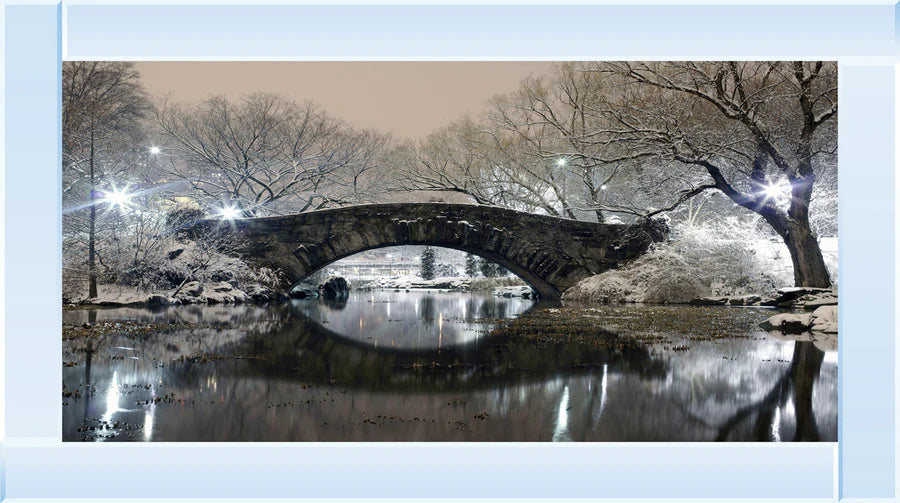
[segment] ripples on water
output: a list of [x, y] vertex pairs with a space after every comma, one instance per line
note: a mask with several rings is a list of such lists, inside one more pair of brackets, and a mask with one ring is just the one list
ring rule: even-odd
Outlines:
[[[599, 308], [599, 320], [635, 318], [651, 329], [661, 316], [678, 316], [691, 309], [693, 323], [701, 323], [713, 309], [728, 309], [733, 321], [723, 329], [743, 338], [691, 342], [688, 351], [670, 351], [662, 344], [642, 350], [609, 350], [574, 344], [549, 347], [492, 337], [488, 321], [546, 308], [523, 299], [503, 299], [475, 293], [395, 292], [354, 292], [346, 303], [308, 300], [269, 306], [179, 306], [153, 312], [142, 309], [81, 310], [64, 312], [65, 324], [116, 322], [173, 323], [173, 329], [138, 337], [102, 336], [93, 352], [78, 351], [79, 341], [64, 341], [63, 361], [74, 365], [63, 369], [64, 390], [80, 392], [63, 399], [63, 440], [248, 441], [370, 441], [374, 440], [481, 441], [572, 441], [837, 440], [837, 365], [835, 348], [767, 336], [754, 327], [772, 311], [753, 309], [674, 307], [650, 308]], [[676, 337], [687, 338], [690, 324]]]

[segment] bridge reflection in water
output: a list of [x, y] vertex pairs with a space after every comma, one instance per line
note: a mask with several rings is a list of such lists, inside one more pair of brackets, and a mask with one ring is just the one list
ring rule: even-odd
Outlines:
[[[138, 310], [106, 310], [95, 316], [155, 319], [182, 318], [213, 325], [209, 328], [152, 335], [141, 341], [111, 338], [93, 354], [90, 365], [82, 354], [80, 365], [63, 370], [68, 389], [83, 382], [95, 382], [97, 394], [64, 408], [64, 438], [78, 441], [86, 434], [77, 430], [96, 418], [143, 426], [130, 434], [124, 429], [114, 440], [585, 440], [835, 440], [837, 428], [837, 368], [833, 361], [811, 343], [747, 338], [695, 344], [689, 351], [675, 353], [650, 349], [608, 349], [576, 344], [545, 347], [492, 335], [481, 320], [516, 315], [529, 308], [541, 309], [545, 306], [469, 294], [378, 294], [353, 296], [345, 306], [313, 301], [262, 307], [176, 307], [154, 314]], [[379, 326], [410, 322], [410, 317], [422, 318], [421, 327], [401, 333], [392, 346], [380, 337]], [[205, 354], [217, 357], [183, 362], [179, 356]], [[137, 405], [146, 399], [174, 396], [155, 405]], [[77, 323], [86, 312], [69, 312], [66, 320]], [[371, 331], [357, 331], [360, 318]], [[109, 359], [127, 354], [139, 359]]]

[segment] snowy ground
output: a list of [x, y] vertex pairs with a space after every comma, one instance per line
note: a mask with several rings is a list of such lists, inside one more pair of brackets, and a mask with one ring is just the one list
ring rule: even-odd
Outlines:
[[[791, 286], [793, 282], [793, 269], [789, 252], [783, 242], [779, 240], [760, 239], [750, 244], [761, 262], [771, 264], [771, 273], [787, 282], [784, 286]], [[832, 280], [836, 285], [838, 277], [838, 237], [827, 237], [820, 240], [820, 246]]]

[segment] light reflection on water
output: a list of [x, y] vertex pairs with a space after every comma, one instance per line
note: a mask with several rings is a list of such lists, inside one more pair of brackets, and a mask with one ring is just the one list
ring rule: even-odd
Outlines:
[[[837, 440], [837, 366], [832, 351], [821, 353], [813, 342], [783, 340], [752, 332], [755, 337], [693, 343], [689, 352], [609, 350], [574, 345], [552, 348], [498, 340], [485, 333], [489, 326], [476, 320], [515, 316], [532, 306], [530, 300], [502, 299], [476, 294], [370, 292], [354, 296], [343, 306], [313, 300], [275, 306], [179, 306], [154, 313], [139, 309], [66, 312], [63, 318], [70, 323], [130, 319], [161, 322], [177, 319], [205, 325], [142, 338], [108, 337], [89, 359], [64, 344], [64, 361], [80, 361], [78, 366], [62, 369], [67, 390], [92, 382], [97, 392], [63, 406], [64, 439], [155, 440], [159, 441], [298, 440], [584, 441], [763, 440]], [[735, 322], [735, 333], [741, 335], [770, 313], [762, 311]], [[206, 354], [231, 357], [207, 361], [181, 361], [181, 357]], [[125, 425], [103, 430], [102, 421]], [[154, 399], [171, 395], [174, 399], [153, 404]], [[645, 311], [635, 306], [635, 317]]]

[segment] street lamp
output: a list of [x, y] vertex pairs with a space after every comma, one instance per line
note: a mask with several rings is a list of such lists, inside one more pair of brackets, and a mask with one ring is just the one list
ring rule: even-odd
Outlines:
[[109, 204], [113, 207], [123, 207], [127, 206], [134, 194], [128, 193], [127, 188], [119, 189], [114, 188], [110, 191], [103, 192], [103, 197], [101, 201]]
[[782, 204], [790, 200], [791, 196], [792, 187], [791, 183], [782, 179], [776, 183], [769, 183], [762, 187], [761, 193], [765, 198], [767, 200], [774, 200], [778, 204]]
[[233, 206], [223, 207], [219, 213], [223, 220], [233, 220], [239, 217], [241, 213], [241, 210]]
[[154, 145], [149, 148], [149, 152], [154, 155], [159, 154], [161, 151], [161, 149], [157, 146]]

